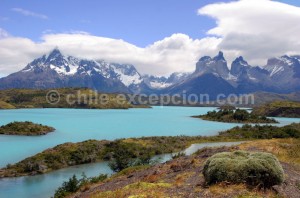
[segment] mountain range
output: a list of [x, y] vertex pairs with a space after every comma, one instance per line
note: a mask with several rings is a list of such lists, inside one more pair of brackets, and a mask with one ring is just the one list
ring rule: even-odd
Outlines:
[[300, 90], [300, 56], [283, 56], [269, 59], [266, 66], [250, 66], [243, 57], [239, 57], [234, 60], [229, 68], [222, 52], [219, 52], [217, 56], [213, 57], [205, 56], [199, 59], [196, 65], [195, 71], [191, 73], [174, 73], [167, 77], [160, 77], [149, 75], [141, 75], [134, 66], [130, 64], [112, 63], [102, 60], [93, 60], [81, 59], [71, 56], [67, 56], [62, 54], [59, 49], [54, 49], [48, 54], [34, 60], [23, 69], [0, 79], [0, 89], [19, 88], [30, 88], [39, 89], [69, 87], [87, 87], [104, 92], [135, 93], [144, 93], [149, 94], [153, 93], [174, 94], [209, 94], [212, 99], [218, 94], [245, 93], [264, 91], [278, 93], [288, 93]]

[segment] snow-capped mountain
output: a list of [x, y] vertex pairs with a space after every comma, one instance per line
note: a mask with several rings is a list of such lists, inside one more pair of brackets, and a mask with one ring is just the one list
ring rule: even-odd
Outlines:
[[184, 91], [188, 93], [207, 93], [214, 96], [218, 93], [214, 91], [219, 89], [219, 93], [248, 93], [260, 91], [264, 91], [280, 93], [286, 93], [300, 90], [300, 56], [281, 56], [283, 57], [269, 59], [267, 65], [262, 67], [254, 66], [249, 65], [247, 61], [241, 56], [235, 59], [232, 63], [230, 71], [222, 52], [219, 52], [218, 55], [212, 58], [208, 56], [201, 57], [196, 65], [195, 72], [191, 75], [183, 80], [184, 81], [171, 86], [166, 89], [166, 93], [181, 93]]
[[285, 55], [277, 58], [272, 58], [268, 60], [267, 64], [264, 68], [269, 72], [269, 75], [272, 80], [274, 84], [282, 89], [290, 90], [299, 88], [300, 86], [300, 56], [289, 56]]
[[211, 73], [224, 79], [228, 79], [230, 78], [230, 74], [229, 70], [227, 66], [227, 62], [224, 57], [222, 52], [218, 52], [220, 53], [216, 56], [212, 58], [208, 56], [205, 56], [201, 58], [200, 59], [197, 63], [196, 65], [196, 69], [194, 73], [194, 75], [201, 75], [209, 73]]
[[63, 55], [58, 49], [54, 49], [52, 52], [34, 60], [23, 69], [6, 77], [0, 79], [0, 89], [15, 88], [38, 88], [42, 89], [47, 88], [72, 87], [86, 87], [105, 92], [145, 93], [149, 94], [153, 93], [176, 94], [185, 92], [198, 94], [205, 93], [215, 96], [219, 93], [247, 93], [259, 91], [264, 91], [280, 93], [286, 93], [300, 90], [300, 56], [285, 56], [269, 59], [266, 66], [261, 67], [249, 65], [247, 61], [241, 56], [235, 59], [231, 65], [231, 69], [229, 69], [222, 52], [219, 52], [217, 56], [213, 57], [205, 56], [200, 58], [193, 73], [174, 73], [167, 77], [160, 77], [147, 75], [141, 76], [134, 66], [129, 64], [112, 63], [102, 60], [93, 60], [81, 59], [71, 56]]
[[98, 74], [103, 76], [103, 77], [108, 79], [119, 80], [127, 87], [139, 84], [143, 81], [141, 75], [137, 71], [133, 65], [123, 64], [109, 63], [102, 60], [100, 61], [79, 59], [72, 56], [64, 56], [58, 49], [54, 49], [49, 55], [45, 55], [35, 60], [26, 66], [21, 72], [29, 72], [38, 70], [42, 68], [46, 69], [51, 69], [57, 72], [60, 76], [64, 76], [85, 75], [90, 76]]
[[[22, 88], [46, 88], [70, 86], [89, 87], [102, 91], [117, 92], [131, 92], [143, 84], [143, 79], [133, 65], [125, 64], [111, 63], [101, 60], [102, 61], [79, 59], [72, 56], [64, 56], [58, 49], [54, 49], [49, 55], [44, 55], [28, 64], [24, 69], [19, 72], [12, 74], [5, 78], [1, 79], [1, 88], [11, 88], [15, 87]], [[27, 79], [23, 79], [25, 75]]]
[[176, 73], [172, 73], [169, 77], [161, 76], [145, 75], [143, 77], [144, 81], [150, 88], [155, 89], [164, 89], [169, 87], [184, 80], [185, 79], [191, 74], [189, 73], [182, 73], [174, 72]]

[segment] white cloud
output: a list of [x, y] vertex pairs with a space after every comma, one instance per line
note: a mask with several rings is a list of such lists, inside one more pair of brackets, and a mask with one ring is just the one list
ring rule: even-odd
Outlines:
[[160, 75], [166, 75], [178, 71], [193, 71], [195, 68], [195, 64], [200, 57], [206, 55], [214, 56], [221, 49], [224, 53], [229, 62], [238, 56], [243, 55], [251, 64], [265, 65], [267, 57], [268, 58], [285, 54], [300, 54], [300, 40], [298, 37], [300, 30], [300, 8], [293, 6], [269, 0], [241, 0], [228, 3], [220, 3], [208, 5], [198, 10], [199, 14], [206, 15], [215, 19], [217, 23], [217, 26], [207, 32], [208, 36], [201, 39], [193, 39], [184, 34], [174, 34], [161, 40], [142, 48], [119, 39], [114, 39], [96, 36], [91, 35], [85, 32], [75, 31], [71, 31], [59, 34], [47, 32], [43, 35], [40, 42], [35, 42], [27, 38], [7, 37], [0, 39], [0, 74], [8, 74], [19, 70], [34, 59], [50, 51], [55, 47], [59, 47], [63, 53], [79, 57], [91, 59], [102, 59], [113, 62], [126, 63], [134, 64], [141, 73]]
[[42, 19], [48, 19], [48, 16], [47, 16], [43, 14], [37, 13], [21, 8], [12, 8], [12, 12], [13, 11], [17, 12], [25, 16], [29, 16], [36, 17]]
[[215, 35], [222, 38], [219, 48], [224, 51], [231, 60], [238, 55], [243, 55], [248, 59], [250, 63], [262, 65], [266, 63], [266, 59], [270, 57], [283, 55], [284, 54], [300, 54], [300, 41], [299, 37], [300, 27], [300, 8], [291, 5], [269, 0], [241, 0], [228, 3], [219, 3], [208, 5], [198, 10], [198, 13], [202, 15], [206, 15], [216, 19], [217, 26], [207, 32], [210, 35]]
[[213, 38], [207, 38], [199, 40], [194, 40], [183, 34], [175, 34], [160, 41], [158, 41], [144, 48], [141, 48], [122, 40], [101, 37], [90, 35], [85, 32], [76, 32], [76, 34], [67, 33], [61, 34], [47, 34], [42, 37], [42, 41], [38, 43], [26, 38], [11, 37], [0, 40], [0, 73], [7, 74], [17, 71], [21, 69], [35, 58], [47, 53], [57, 46], [64, 54], [89, 59], [103, 59], [112, 62], [134, 64], [141, 73], [160, 75], [167, 75], [176, 71], [193, 71], [195, 68], [195, 64], [201, 54], [215, 54], [219, 39]]

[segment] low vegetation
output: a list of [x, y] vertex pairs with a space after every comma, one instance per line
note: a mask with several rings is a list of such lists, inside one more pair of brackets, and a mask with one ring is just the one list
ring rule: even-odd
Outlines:
[[67, 181], [63, 182], [62, 186], [60, 187], [55, 191], [54, 198], [62, 198], [67, 196], [77, 191], [81, 188], [88, 188], [89, 185], [93, 183], [97, 183], [103, 181], [107, 178], [107, 175], [104, 175], [102, 174], [98, 176], [89, 178], [83, 173], [81, 178], [79, 179], [77, 179], [76, 175], [74, 175]]
[[25, 159], [13, 165], [7, 165], [3, 172], [0, 171], [0, 177], [10, 177], [26, 175], [31, 175], [40, 174], [66, 167], [74, 165], [96, 162], [103, 159], [103, 153], [106, 141], [89, 140], [84, 142], [76, 143], [65, 143], [44, 151], [33, 156]]
[[[222, 132], [216, 136], [204, 137], [200, 136], [150, 137], [137, 138], [121, 139], [113, 141], [102, 141], [92, 140], [76, 143], [65, 143], [44, 151], [31, 157], [25, 159], [15, 164], [6, 166], [7, 167], [0, 170], [0, 177], [12, 177], [26, 175], [42, 174], [51, 171], [74, 165], [103, 161], [103, 160], [112, 161], [111, 166], [112, 170], [119, 171], [133, 165], [139, 165], [148, 164], [151, 156], [167, 153], [175, 153], [183, 150], [193, 143], [214, 142], [239, 141], [255, 139], [289, 138], [300, 138], [300, 124], [291, 124], [283, 127], [251, 125], [245, 125], [241, 127], [235, 127], [229, 130]], [[174, 158], [181, 157], [179, 156], [174, 156]]]
[[[300, 174], [290, 162], [299, 159], [299, 153], [296, 152], [300, 139], [291, 138], [285, 139], [271, 139], [248, 141], [237, 146], [227, 147], [204, 148], [190, 156], [180, 156], [165, 163], [148, 166], [144, 166], [132, 167], [125, 169], [102, 182], [95, 184], [86, 190], [80, 190], [75, 193], [71, 197], [151, 197], [218, 197], [216, 198], [229, 197], [239, 198], [246, 197], [255, 197], [259, 198], [268, 197], [272, 198], [285, 197], [299, 197]], [[238, 184], [236, 180], [230, 182], [226, 181], [208, 184], [202, 172], [206, 163], [207, 159], [215, 158], [215, 155], [220, 155], [218, 158], [229, 160], [237, 160], [237, 163], [231, 162], [229, 167], [217, 162], [220, 169], [209, 167], [217, 171], [225, 169], [230, 169], [237, 168], [240, 174], [233, 172], [230, 177], [238, 178]], [[224, 172], [224, 174], [216, 174], [221, 177], [232, 172]], [[284, 157], [288, 153], [293, 153], [290, 158]], [[284, 182], [282, 183], [283, 176], [282, 167], [284, 171]], [[236, 167], [242, 163], [243, 166]], [[240, 178], [245, 176], [245, 180]], [[277, 157], [280, 161], [278, 163]]]
[[0, 101], [0, 109], [15, 109], [16, 107], [6, 102], [2, 101]]
[[175, 159], [181, 157], [186, 156], [186, 153], [184, 152], [177, 152], [179, 153], [172, 154], [171, 158], [172, 156], [172, 159]]
[[13, 122], [6, 125], [0, 127], [0, 134], [11, 135], [20, 135], [31, 136], [44, 135], [55, 130], [53, 127], [45, 126], [46, 125], [37, 124], [30, 122]]
[[249, 150], [255, 148], [258, 150], [263, 150], [263, 151], [271, 153], [276, 156], [279, 160], [288, 164], [290, 164], [297, 168], [299, 171], [300, 169], [300, 139], [298, 138], [286, 138], [284, 139], [279, 139], [259, 140], [246, 142], [240, 145], [239, 146], [240, 149], [245, 150]]
[[52, 104], [47, 101], [47, 93], [52, 90], [20, 89], [0, 90], [0, 109], [23, 108], [70, 108], [93, 109], [126, 109], [136, 107], [146, 107], [148, 106], [136, 105], [131, 104], [125, 99], [117, 98], [117, 94], [110, 94], [100, 95], [104, 93], [97, 93], [91, 89], [85, 88], [58, 88], [60, 89], [55, 89], [60, 96], [55, 95], [51, 96]]
[[282, 183], [284, 179], [284, 173], [282, 168], [279, 162], [276, 157], [269, 153], [261, 152], [257, 152], [251, 153], [243, 151], [235, 151], [233, 152], [228, 152], [218, 153], [209, 158], [205, 163], [203, 171], [203, 174], [207, 184], [212, 184], [221, 182], [242, 183], [246, 183], [253, 186], [270, 187], [274, 185], [277, 185]]
[[144, 148], [138, 145], [134, 145], [131, 143], [125, 143], [121, 141], [115, 141], [117, 142], [113, 142], [105, 149], [108, 151], [112, 154], [112, 160], [109, 164], [110, 167], [113, 171], [118, 172], [123, 170], [129, 167], [135, 166], [146, 165], [150, 164], [151, 160], [151, 159], [154, 155], [154, 152], [150, 149], [146, 147], [147, 148]]
[[300, 102], [282, 101], [277, 101], [256, 107], [253, 110], [253, 114], [255, 114], [259, 116], [280, 117], [300, 117]]
[[115, 191], [108, 191], [95, 194], [90, 197], [93, 198], [113, 197], [137, 197], [135, 198], [142, 197], [168, 197], [168, 196], [165, 192], [164, 194], [164, 189], [172, 187], [172, 185], [168, 183], [160, 182], [161, 183], [141, 182], [135, 182], [137, 183], [133, 183]]
[[247, 124], [240, 127], [238, 126], [226, 131], [222, 132], [219, 133], [220, 136], [233, 138], [234, 139], [262, 139], [283, 138], [290, 138], [288, 137], [296, 138], [300, 138], [300, 123], [292, 123], [292, 124], [281, 127], [274, 126], [270, 125], [251, 125]]
[[204, 115], [194, 116], [192, 117], [199, 118], [206, 120], [222, 122], [237, 123], [277, 123], [277, 121], [273, 119], [269, 118], [268, 118], [265, 116], [261, 116], [254, 114], [242, 109], [238, 109], [234, 110], [226, 108], [227, 109], [221, 109], [218, 111], [210, 111], [206, 114]]

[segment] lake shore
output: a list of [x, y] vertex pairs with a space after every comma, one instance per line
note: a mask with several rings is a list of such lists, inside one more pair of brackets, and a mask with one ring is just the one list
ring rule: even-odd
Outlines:
[[133, 158], [138, 158], [145, 154], [156, 155], [177, 152], [182, 150], [194, 143], [213, 142], [241, 141], [259, 139], [286, 138], [300, 138], [300, 124], [291, 124], [283, 127], [279, 127], [267, 125], [263, 126], [255, 125], [256, 126], [246, 125], [242, 127], [235, 127], [229, 130], [219, 133], [219, 135], [207, 137], [199, 136], [185, 136], [153, 137], [133, 138], [121, 139], [113, 141], [101, 140], [102, 141], [92, 140], [76, 143], [65, 143], [46, 150], [36, 155], [32, 156], [12, 165], [7, 165], [7, 167], [0, 170], [0, 177], [16, 177], [30, 175], [43, 174], [55, 170], [71, 166], [113, 159], [113, 153], [123, 146], [130, 149], [134, 154]]

